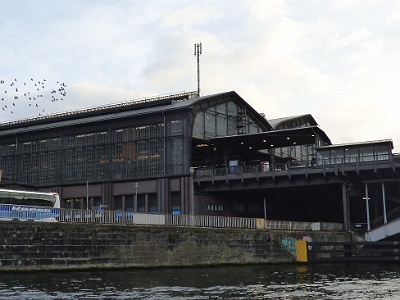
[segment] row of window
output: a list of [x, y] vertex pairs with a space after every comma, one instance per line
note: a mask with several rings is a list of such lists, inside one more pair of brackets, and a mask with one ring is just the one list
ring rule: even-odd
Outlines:
[[[149, 125], [113, 130], [114, 144], [108, 144], [109, 134], [105, 131], [25, 142], [21, 143], [21, 153], [17, 155], [15, 151], [9, 151], [12, 155], [0, 157], [0, 167], [3, 171], [3, 176], [15, 179], [21, 182], [38, 185], [49, 185], [61, 183], [79, 183], [87, 181], [99, 181], [117, 179], [129, 179], [184, 173], [184, 157], [183, 120], [168, 122], [170, 133], [165, 139], [164, 134], [164, 125], [160, 123]], [[17, 145], [1, 145], [2, 149], [17, 149]]]
[[[146, 141], [161, 138], [165, 135], [163, 123], [157, 123], [155, 124], [118, 129], [111, 132], [106, 131], [94, 132], [75, 135], [71, 135], [63, 137], [57, 137], [38, 140], [28, 141], [21, 143], [22, 150], [21, 154], [25, 154], [43, 152], [53, 151], [70, 148], [80, 148], [111, 144], [111, 133], [113, 143], [122, 143], [134, 141]], [[169, 136], [178, 136], [183, 134], [183, 120], [177, 120], [169, 122], [170, 130]], [[16, 144], [12, 144], [8, 145], [0, 145], [0, 156], [8, 156], [16, 154]]]
[[[223, 211], [224, 209], [224, 205], [222, 204], [207, 204], [207, 209], [210, 211]], [[246, 204], [244, 203], [234, 203], [233, 206], [233, 211], [236, 212], [246, 212]], [[255, 212], [260, 212], [260, 206], [257, 204], [249, 203], [251, 204], [247, 204], [247, 211], [257, 213]]]
[[308, 119], [298, 119], [296, 120], [292, 120], [284, 123], [276, 129], [285, 129], [298, 128], [307, 127], [311, 126], [311, 125]]
[[[141, 213], [159, 213], [158, 205], [157, 194], [138, 194], [135, 202], [136, 196], [137, 195], [114, 196], [114, 204], [113, 208], [107, 208], [117, 211], [124, 211], [131, 212], [133, 211]], [[97, 208], [101, 206], [101, 197], [93, 197], [89, 199], [79, 198], [66, 199], [62, 200], [62, 207], [67, 208], [76, 209]], [[256, 213], [260, 212], [260, 205], [252, 203], [248, 204], [242, 203], [234, 203], [233, 207], [234, 212], [246, 212], [246, 207], [247, 205], [247, 212], [251, 212]], [[180, 193], [171, 193], [171, 205], [172, 213], [179, 214], [181, 213], [181, 200]], [[207, 209], [210, 211], [224, 211], [224, 204], [207, 204]]]
[[[136, 202], [136, 195], [114, 196], [114, 200], [113, 207], [106, 207], [107, 210], [122, 211], [132, 212], [133, 211], [141, 213], [159, 213], [157, 194], [138, 194]], [[96, 209], [100, 207], [104, 207], [101, 202], [101, 197], [92, 197], [90, 198], [77, 198], [63, 199], [61, 205], [62, 208], [77, 209]], [[180, 193], [171, 193], [172, 203], [172, 210], [178, 211], [180, 214], [181, 204]]]
[[325, 150], [318, 150], [317, 164], [322, 165], [333, 164], [350, 163], [365, 162], [380, 161], [389, 160], [391, 152], [388, 145], [375, 145], [373, 146], [362, 146], [355, 148], [340, 148]]

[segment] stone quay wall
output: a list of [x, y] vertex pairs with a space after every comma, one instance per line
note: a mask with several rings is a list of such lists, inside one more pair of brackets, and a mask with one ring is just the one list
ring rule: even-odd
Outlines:
[[245, 229], [230, 229], [151, 226], [89, 224], [47, 223], [35, 222], [4, 221], [0, 223], [0, 271], [7, 271], [76, 270], [159, 267], [204, 266], [230, 264], [250, 264], [291, 263], [296, 261], [296, 240], [305, 239], [315, 241], [344, 241], [351, 240], [351, 235], [344, 233], [316, 232], [272, 232], [267, 230]]

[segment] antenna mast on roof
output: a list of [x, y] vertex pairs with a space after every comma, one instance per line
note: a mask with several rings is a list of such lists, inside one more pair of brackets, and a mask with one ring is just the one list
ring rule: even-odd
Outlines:
[[200, 60], [199, 58], [202, 53], [202, 43], [196, 43], [198, 44], [194, 44], [194, 55], [197, 56], [197, 85], [198, 87], [197, 92], [199, 98], [200, 96]]

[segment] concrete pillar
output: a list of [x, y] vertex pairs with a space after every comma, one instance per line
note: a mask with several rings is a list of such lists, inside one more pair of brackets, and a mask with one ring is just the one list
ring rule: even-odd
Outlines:
[[133, 210], [136, 214], [137, 211], [138, 203], [138, 196], [137, 192], [134, 196], [134, 205]]
[[346, 232], [350, 231], [350, 211], [349, 198], [348, 194], [347, 187], [346, 183], [343, 183], [342, 186], [342, 195], [343, 211], [343, 215], [344, 229]]
[[124, 194], [122, 197], [121, 203], [122, 201], [122, 211], [126, 211], [126, 197]]
[[369, 204], [368, 186], [366, 183], [365, 185], [365, 193], [366, 209], [366, 215], [367, 227], [367, 231], [370, 231], [371, 229], [370, 219]]
[[382, 191], [383, 207], [383, 212], [384, 220], [384, 224], [387, 224], [387, 219], [386, 204], [385, 187], [385, 185], [383, 181], [382, 183]]

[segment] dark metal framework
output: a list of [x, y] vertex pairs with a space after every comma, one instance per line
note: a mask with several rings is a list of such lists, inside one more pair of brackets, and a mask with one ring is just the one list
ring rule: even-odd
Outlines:
[[[268, 121], [233, 91], [198, 98], [196, 91], [119, 104], [0, 124], [0, 168], [3, 172], [2, 185], [12, 188], [21, 187], [60, 193], [63, 207], [80, 209], [98, 207], [134, 212], [221, 215], [252, 217], [270, 216], [283, 220], [320, 220], [339, 221], [345, 219], [346, 228], [350, 228], [350, 221], [364, 218], [363, 203], [364, 185], [368, 184], [370, 197], [378, 197], [380, 186], [375, 191], [374, 187], [389, 179], [394, 181], [385, 185], [385, 197], [392, 202], [400, 201], [395, 189], [399, 184], [399, 164], [392, 165], [392, 145], [390, 141], [357, 144], [333, 145], [311, 116], [306, 115]], [[198, 177], [200, 172], [189, 172], [194, 169], [206, 168], [205, 177]], [[356, 217], [350, 216], [349, 211], [355, 211]], [[246, 170], [240, 174], [236, 170]]]
[[[98, 108], [85, 109], [69, 113], [61, 113], [50, 116], [0, 124], [0, 167], [3, 171], [4, 184], [30, 186], [34, 189], [52, 190], [61, 194], [63, 206], [80, 208], [104, 205], [114, 208], [144, 212], [173, 213], [189, 212], [190, 184], [190, 168], [192, 160], [192, 134], [201, 134], [203, 139], [213, 136], [239, 134], [239, 123], [244, 124], [248, 130], [268, 130], [268, 123], [235, 93], [231, 92], [199, 98], [192, 92], [141, 100], [137, 102], [131, 101], [127, 104], [108, 105]], [[90, 183], [90, 200], [86, 199], [84, 185]], [[244, 106], [248, 112], [239, 122], [238, 113]], [[141, 187], [132, 189], [139, 181]]]

